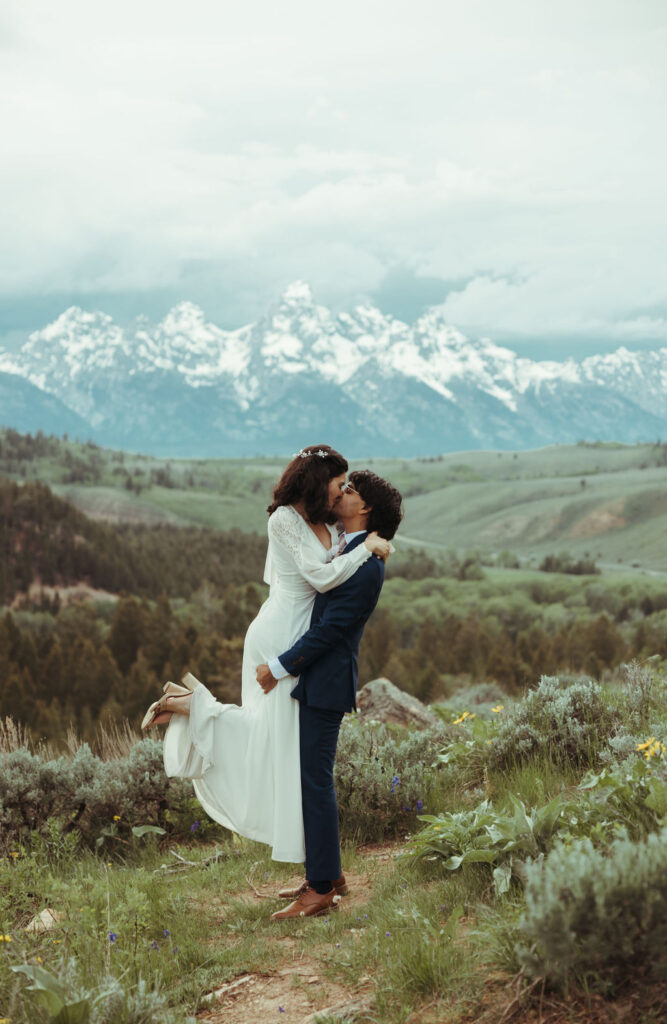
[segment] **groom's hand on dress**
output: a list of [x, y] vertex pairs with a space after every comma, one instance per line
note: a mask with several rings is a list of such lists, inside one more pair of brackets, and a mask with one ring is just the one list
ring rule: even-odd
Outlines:
[[268, 664], [260, 664], [256, 670], [256, 677], [259, 684], [262, 688], [265, 694], [267, 694], [277, 685], [277, 681], [270, 671]]

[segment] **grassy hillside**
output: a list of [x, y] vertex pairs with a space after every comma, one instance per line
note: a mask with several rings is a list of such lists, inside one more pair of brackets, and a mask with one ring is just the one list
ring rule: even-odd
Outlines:
[[[581, 444], [518, 453], [472, 452], [415, 460], [369, 459], [352, 463], [355, 468], [367, 465], [396, 484], [406, 497], [406, 516], [401, 532], [405, 544], [425, 544], [433, 548], [478, 549], [489, 552], [511, 549], [527, 562], [539, 562], [546, 553], [566, 550], [577, 556], [589, 551], [601, 564], [667, 571], [667, 445]], [[207, 460], [159, 459], [48, 438], [27, 438], [10, 431], [0, 432], [0, 472], [17, 480], [40, 479], [91, 517], [120, 522], [187, 524], [264, 533], [265, 508], [285, 460], [264, 458]]]
[[597, 473], [587, 477], [563, 476], [525, 477], [513, 480], [501, 479], [456, 484], [409, 499], [409, 516], [405, 524], [405, 535], [417, 540], [448, 546], [492, 550], [511, 549], [528, 559], [539, 560], [548, 552], [566, 550], [577, 557], [588, 551], [602, 563], [633, 564], [667, 570], [667, 471], [664, 467], [643, 470], [633, 469]]

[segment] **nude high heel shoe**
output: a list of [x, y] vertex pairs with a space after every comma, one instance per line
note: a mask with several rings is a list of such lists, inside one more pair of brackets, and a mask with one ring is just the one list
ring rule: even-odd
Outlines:
[[194, 691], [202, 683], [189, 672], [182, 677], [180, 685], [169, 681], [164, 684], [163, 693], [167, 694], [178, 695], [185, 695]]
[[[163, 696], [157, 701], [150, 706], [143, 719], [141, 725], [142, 731], [154, 726], [167, 723], [175, 712], [169, 708], [167, 703], [170, 698], [191, 697], [194, 688], [181, 686], [168, 680], [163, 689]], [[199, 682], [192, 676], [191, 678], [199, 685]]]

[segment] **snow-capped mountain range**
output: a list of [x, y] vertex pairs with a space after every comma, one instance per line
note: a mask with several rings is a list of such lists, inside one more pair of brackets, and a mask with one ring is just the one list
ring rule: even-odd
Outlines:
[[107, 445], [165, 455], [201, 456], [288, 453], [309, 443], [329, 441], [351, 455], [432, 455], [449, 451], [486, 448], [517, 449], [587, 439], [634, 441], [664, 437], [667, 425], [667, 349], [629, 353], [626, 349], [577, 361], [532, 361], [486, 339], [472, 340], [446, 322], [440, 309], [432, 308], [410, 326], [366, 304], [338, 316], [314, 301], [307, 283], [294, 282], [260, 321], [230, 332], [208, 322], [202, 309], [187, 301], [177, 304], [157, 326], [140, 317], [129, 329], [120, 328], [107, 314], [71, 307], [45, 328], [31, 334], [18, 353], [0, 352], [0, 425], [65, 432]]

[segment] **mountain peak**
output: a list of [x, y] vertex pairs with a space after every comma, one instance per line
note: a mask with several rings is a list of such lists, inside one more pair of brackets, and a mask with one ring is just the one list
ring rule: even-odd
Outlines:
[[296, 280], [287, 286], [281, 296], [281, 303], [285, 303], [290, 305], [313, 304], [313, 298], [312, 291], [309, 284], [302, 280]]
[[33, 332], [29, 337], [49, 342], [63, 339], [73, 334], [92, 333], [107, 329], [113, 322], [112, 317], [101, 311], [87, 311], [78, 306], [74, 305], [69, 307], [54, 320], [39, 331]]
[[170, 309], [159, 325], [166, 334], [178, 334], [185, 333], [204, 324], [206, 315], [199, 305], [187, 300], [182, 300]]

